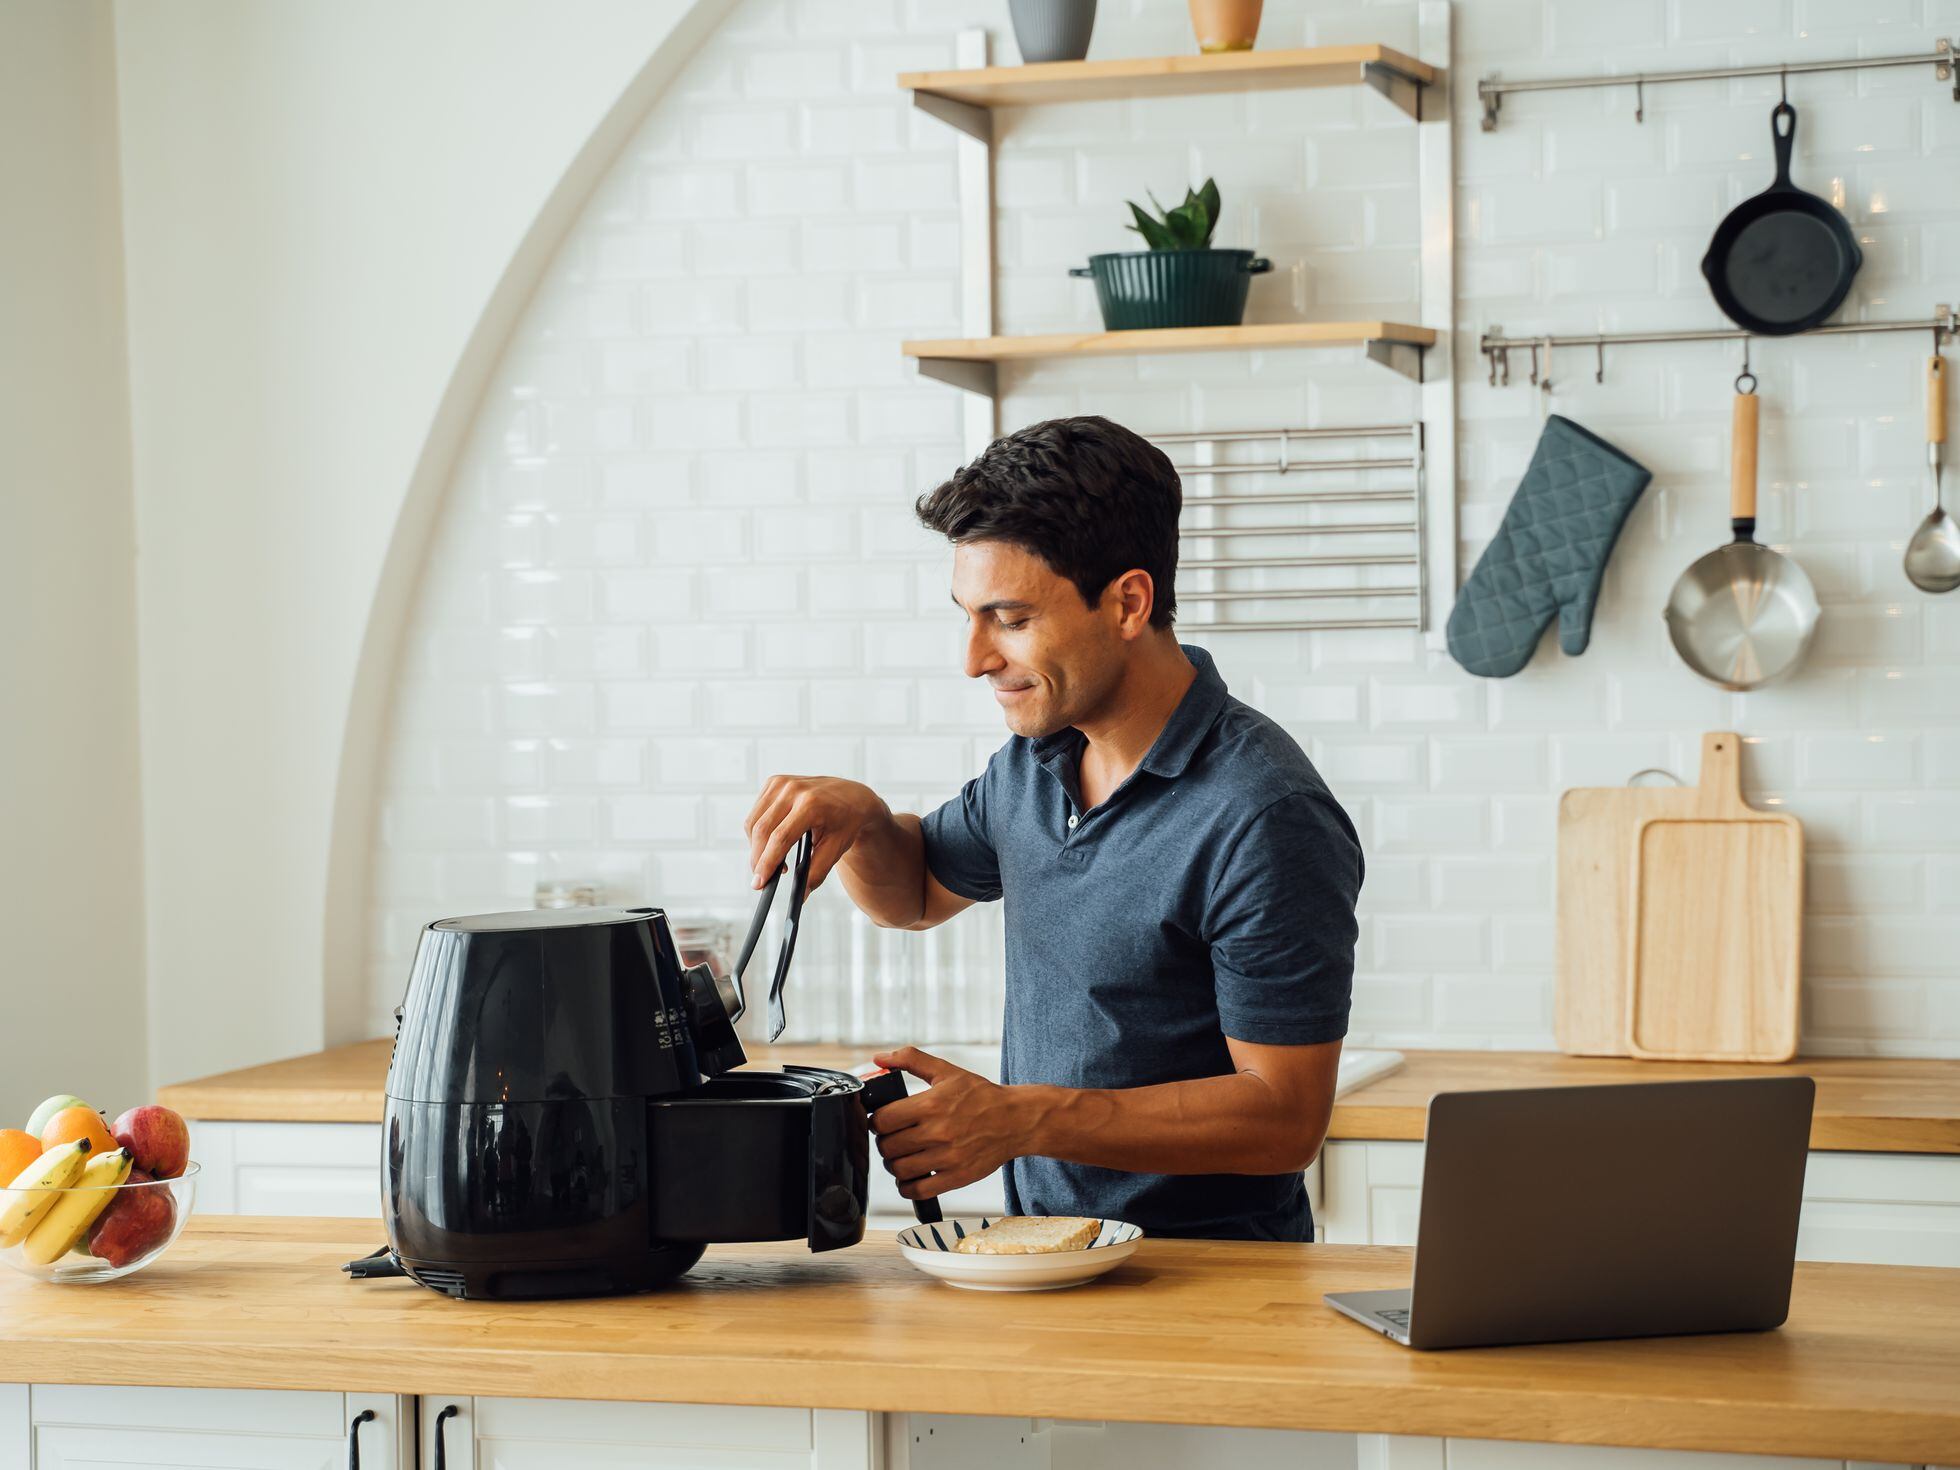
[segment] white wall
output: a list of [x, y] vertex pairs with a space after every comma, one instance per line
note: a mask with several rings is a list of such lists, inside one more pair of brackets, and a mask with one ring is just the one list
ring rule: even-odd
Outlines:
[[0, 691], [0, 931], [8, 936], [0, 989], [10, 1046], [0, 1076], [0, 1126], [19, 1126], [33, 1105], [54, 1092], [76, 1092], [112, 1114], [147, 1098], [136, 704], [135, 547], [131, 505], [112, 19], [106, 0], [23, 0], [0, 9], [0, 349]]
[[[950, 64], [952, 32], [1002, 10], [955, 0], [745, 0], [645, 121], [551, 266], [468, 436], [411, 626], [378, 830], [368, 1023], [383, 1028], [420, 924], [440, 914], [527, 904], [537, 876], [599, 876], [611, 895], [692, 908], [742, 902], [739, 821], [761, 776], [782, 769], [858, 775], [910, 806], [949, 795], [1002, 737], [993, 710], [960, 680], [942, 551], [912, 528], [908, 502], [959, 461], [957, 393], [912, 377], [897, 340], [955, 330], [957, 257], [950, 134], [912, 112], [892, 82], [900, 69]], [[1659, 610], [1676, 573], [1727, 535], [1724, 480], [1732, 350], [1703, 346], [1625, 350], [1595, 388], [1588, 363], [1560, 358], [1554, 406], [1618, 442], [1657, 473], [1612, 564], [1591, 651], [1575, 661], [1549, 647], [1515, 680], [1481, 683], [1406, 633], [1236, 634], [1209, 639], [1233, 687], [1295, 731], [1361, 825], [1369, 851], [1356, 1038], [1418, 1045], [1550, 1045], [1554, 812], [1558, 791], [1667, 765], [1691, 778], [1701, 730], [1743, 730], [1749, 792], [1803, 817], [1811, 840], [1806, 1043], [1812, 1050], [1960, 1054], [1960, 606], [1911, 592], [1896, 562], [1925, 497], [1918, 387], [1927, 341], [1884, 336], [1758, 345], [1765, 409], [1763, 531], [1808, 567], [1829, 607], [1812, 663], [1787, 687], [1736, 697], [1699, 685], [1668, 649]], [[1457, 6], [1460, 340], [1497, 320], [1513, 331], [1722, 325], [1695, 267], [1720, 214], [1767, 181], [1769, 86], [1719, 83], [1649, 91], [1644, 126], [1617, 91], [1512, 100], [1498, 133], [1479, 133], [1473, 79], [1926, 48], [1953, 28], [1930, 6], [1772, 0], [1744, 7], [1473, 0]], [[1088, 288], [1062, 273], [1092, 250], [1128, 248], [1118, 201], [1216, 173], [1234, 207], [1223, 238], [1305, 266], [1256, 287], [1254, 317], [1392, 315], [1415, 295], [1414, 133], [1383, 100], [1360, 88], [1030, 110], [1005, 116], [999, 173], [1002, 328], [1014, 332], [1093, 321]], [[1801, 181], [1840, 198], [1868, 259], [1846, 314], [1921, 315], [1960, 292], [1960, 108], [1916, 70], [1799, 78]], [[1417, 409], [1406, 384], [1349, 356], [1290, 353], [1033, 365], [1010, 374], [1003, 423], [1095, 410], [1146, 430], [1407, 420]], [[991, 934], [984, 918], [960, 940], [884, 939], [904, 995], [874, 1004], [836, 992], [791, 1007], [805, 1033], [988, 1034]], [[1460, 350], [1464, 566], [1490, 535], [1529, 456], [1544, 407], [1531, 387], [1487, 388], [1472, 347]], [[1271, 0], [1261, 44], [1415, 39], [1411, 6], [1335, 7]], [[1093, 55], [1187, 51], [1183, 7], [1104, 3]], [[802, 940], [839, 967], [856, 939], [834, 905]], [[953, 1002], [930, 1011], [917, 983], [954, 963], [968, 976]]]
[[247, 0], [143, 0], [117, 8], [136, 512], [144, 549], [138, 576], [152, 1068], [165, 1081], [315, 1048], [363, 1032], [360, 972], [372, 761], [392, 674], [399, 605], [419, 570], [424, 528], [488, 364], [570, 212], [619, 143], [618, 118], [637, 118], [713, 14], [708, 0], [594, 0], [572, 11], [513, 0], [394, 5], [383, 0], [320, 0], [270, 6]]

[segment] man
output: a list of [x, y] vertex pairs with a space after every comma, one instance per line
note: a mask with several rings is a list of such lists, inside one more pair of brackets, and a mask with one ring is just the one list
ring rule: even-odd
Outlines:
[[1006, 997], [1001, 1085], [908, 1046], [878, 1059], [931, 1085], [876, 1114], [879, 1149], [907, 1199], [928, 1199], [1006, 1167], [1010, 1212], [1122, 1218], [1158, 1234], [1305, 1241], [1313, 1228], [1301, 1174], [1325, 1138], [1349, 1007], [1362, 857], [1353, 827], [1299, 746], [1273, 722], [1229, 695], [1208, 654], [1179, 644], [1172, 630], [1180, 482], [1164, 453], [1111, 421], [1083, 416], [1038, 424], [1000, 439], [916, 506], [921, 521], [954, 542], [953, 600], [968, 618], [965, 673], [989, 682], [1013, 736], [959, 796], [922, 819], [894, 813], [866, 786], [841, 779], [773, 776], [746, 822], [758, 887], [806, 832], [815, 834], [812, 886], [836, 867], [852, 900], [881, 927], [928, 929], [980, 901], [1005, 901]]

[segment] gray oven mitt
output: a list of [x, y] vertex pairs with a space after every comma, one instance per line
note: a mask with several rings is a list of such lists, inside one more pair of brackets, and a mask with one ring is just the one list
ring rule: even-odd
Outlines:
[[1592, 613], [1608, 557], [1629, 511], [1651, 478], [1650, 472], [1617, 448], [1568, 419], [1554, 414], [1547, 420], [1531, 462], [1494, 537], [1458, 597], [1447, 624], [1448, 650], [1468, 673], [1507, 678], [1527, 665], [1546, 625], [1558, 614], [1560, 647], [1566, 655], [1582, 654], [1589, 642]]

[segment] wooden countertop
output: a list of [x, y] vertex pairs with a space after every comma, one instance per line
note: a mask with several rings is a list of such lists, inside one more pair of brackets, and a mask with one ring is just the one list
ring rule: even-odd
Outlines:
[[[1354, 1091], [1335, 1105], [1329, 1137], [1335, 1139], [1421, 1139], [1429, 1098], [1439, 1091], [1801, 1073], [1815, 1077], [1819, 1085], [1810, 1146], [1826, 1150], [1960, 1154], [1960, 1059], [1811, 1058], [1776, 1066], [1675, 1063], [1572, 1057], [1549, 1052], [1408, 1051], [1404, 1070]], [[162, 1088], [158, 1100], [192, 1119], [379, 1122], [390, 1043], [384, 1038]], [[757, 1048], [757, 1062], [801, 1061], [849, 1067], [870, 1058], [870, 1049], [841, 1046]]]
[[404, 1281], [349, 1282], [337, 1269], [380, 1239], [368, 1221], [215, 1218], [196, 1219], [166, 1258], [111, 1287], [64, 1289], [0, 1271], [0, 1382], [130, 1384], [728, 1403], [1146, 1421], [1650, 1446], [1901, 1462], [1953, 1460], [1960, 1433], [1960, 1270], [1800, 1263], [1788, 1325], [1771, 1333], [1423, 1353], [1403, 1349], [1325, 1308], [1323, 1291], [1405, 1285], [1411, 1258], [1406, 1249], [1151, 1240], [1107, 1278], [1071, 1291], [1005, 1295], [953, 1291], [909, 1269], [887, 1236], [819, 1257], [792, 1246], [721, 1246], [676, 1287], [640, 1297], [565, 1303], [457, 1303]]

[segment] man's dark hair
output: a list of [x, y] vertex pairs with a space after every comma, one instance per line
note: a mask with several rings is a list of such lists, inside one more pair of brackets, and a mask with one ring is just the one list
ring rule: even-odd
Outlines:
[[1073, 582], [1091, 609], [1114, 579], [1132, 569], [1145, 570], [1155, 588], [1151, 625], [1167, 629], [1173, 622], [1181, 488], [1177, 472], [1164, 452], [1131, 431], [1100, 416], [1081, 416], [1036, 423], [995, 440], [980, 456], [916, 502], [919, 521], [956, 543], [996, 540], [1018, 545]]

